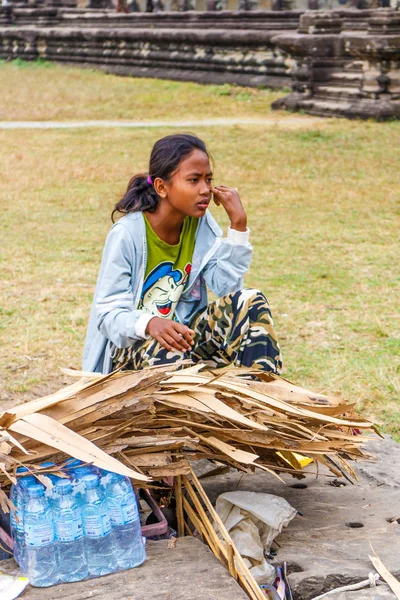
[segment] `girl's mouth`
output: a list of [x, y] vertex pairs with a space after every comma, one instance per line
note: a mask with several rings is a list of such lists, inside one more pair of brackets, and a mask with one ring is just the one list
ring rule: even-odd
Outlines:
[[199, 209], [204, 210], [208, 208], [209, 202], [210, 201], [205, 200], [197, 203], [198, 208], [201, 208]]

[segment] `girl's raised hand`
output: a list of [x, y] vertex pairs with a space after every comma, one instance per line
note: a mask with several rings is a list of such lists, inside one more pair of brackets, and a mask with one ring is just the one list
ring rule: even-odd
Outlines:
[[158, 317], [153, 317], [149, 322], [146, 329], [146, 333], [159, 342], [162, 346], [168, 350], [172, 350], [175, 349], [182, 352], [185, 352], [190, 350], [193, 344], [193, 337], [195, 332], [186, 326], [171, 320]]
[[223, 185], [219, 185], [211, 188], [214, 197], [214, 201], [217, 206], [222, 205], [227, 213], [231, 223], [231, 228], [240, 231], [246, 231], [247, 223], [247, 216], [241, 202], [237, 188], [231, 188]]

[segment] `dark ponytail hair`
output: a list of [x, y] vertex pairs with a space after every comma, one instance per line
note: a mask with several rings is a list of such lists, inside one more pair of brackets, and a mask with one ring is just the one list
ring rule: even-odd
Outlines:
[[196, 149], [200, 150], [209, 156], [205, 143], [196, 136], [188, 134], [176, 134], [167, 136], [157, 141], [153, 147], [150, 158], [149, 169], [149, 175], [143, 174], [135, 175], [129, 182], [126, 193], [120, 201], [116, 204], [111, 216], [114, 222], [114, 214], [119, 213], [124, 215], [132, 212], [143, 211], [155, 212], [160, 199], [152, 183], [158, 178], [168, 181], [179, 166], [182, 160], [186, 158]]

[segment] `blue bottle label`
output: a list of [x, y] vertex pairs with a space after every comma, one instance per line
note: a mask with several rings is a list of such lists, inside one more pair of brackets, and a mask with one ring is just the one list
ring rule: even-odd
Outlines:
[[118, 525], [125, 525], [129, 524], [133, 522], [139, 518], [137, 505], [136, 500], [133, 496], [128, 499], [128, 502], [125, 504], [121, 504], [117, 499], [109, 498], [109, 509], [111, 520], [113, 526]]
[[101, 537], [107, 535], [111, 530], [111, 523], [109, 515], [105, 511], [101, 514], [89, 515], [83, 515], [83, 526], [84, 534], [89, 537]]
[[54, 542], [54, 528], [52, 522], [44, 522], [40, 523], [36, 523], [34, 524], [26, 523], [25, 528], [25, 542], [27, 546], [36, 547], [44, 546]]
[[55, 536], [57, 541], [64, 542], [71, 542], [79, 540], [83, 537], [83, 532], [82, 519], [78, 508], [73, 511], [73, 519], [69, 521], [61, 521], [57, 519], [55, 521]]
[[136, 500], [133, 496], [126, 505], [123, 506], [123, 510], [124, 514], [125, 524], [130, 523], [138, 519], [139, 517], [138, 509]]

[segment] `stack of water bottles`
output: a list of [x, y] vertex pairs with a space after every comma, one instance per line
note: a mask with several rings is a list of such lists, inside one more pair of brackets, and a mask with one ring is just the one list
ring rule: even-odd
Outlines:
[[[54, 474], [47, 475], [53, 486], [47, 489], [24, 467], [18, 467], [18, 484], [11, 487], [10, 498], [16, 508], [16, 513], [11, 513], [11, 531], [14, 544], [14, 557], [33, 586], [46, 587], [61, 582], [73, 582], [138, 566], [143, 563], [146, 557], [136, 496], [129, 479], [115, 473], [100, 470], [72, 458], [66, 465], [64, 473], [68, 477], [60, 477]], [[42, 463], [42, 467], [54, 467], [54, 463]]]

